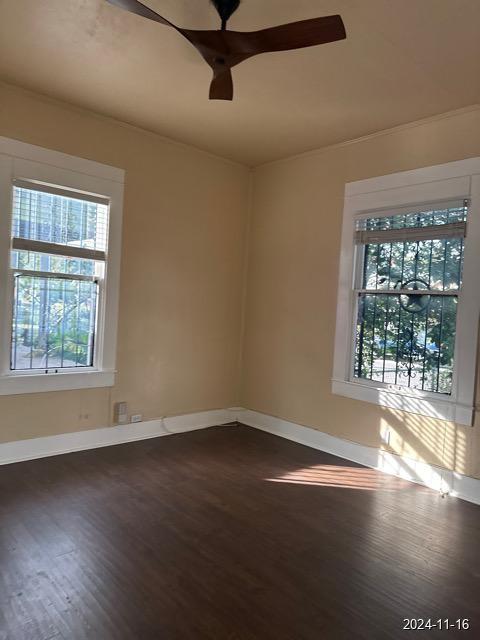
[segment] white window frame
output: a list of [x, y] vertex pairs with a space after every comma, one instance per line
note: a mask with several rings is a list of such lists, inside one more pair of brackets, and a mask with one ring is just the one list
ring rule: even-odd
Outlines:
[[[382, 406], [472, 426], [475, 413], [475, 388], [480, 308], [480, 288], [479, 284], [480, 264], [480, 158], [473, 158], [440, 165], [373, 178], [346, 184], [340, 258], [332, 393]], [[466, 198], [470, 202], [468, 216], [464, 260], [463, 281], [458, 303], [452, 394], [447, 396], [354, 377], [353, 362], [356, 325], [355, 312], [356, 308], [355, 287], [355, 231], [357, 218], [377, 211], [432, 203]]]
[[[117, 168], [6, 138], [0, 136], [0, 395], [9, 395], [113, 386], [115, 382], [116, 352], [119, 292], [124, 179], [125, 171]], [[13, 308], [13, 289], [10, 277], [11, 230], [14, 180], [37, 182], [80, 194], [100, 196], [109, 200], [109, 222], [107, 255], [104, 278], [101, 283], [95, 343], [95, 359], [93, 367], [61, 370], [57, 372], [10, 371], [10, 360]]]

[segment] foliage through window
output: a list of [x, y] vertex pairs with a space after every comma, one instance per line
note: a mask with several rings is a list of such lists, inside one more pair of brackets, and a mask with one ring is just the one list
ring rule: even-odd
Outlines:
[[467, 201], [421, 208], [423, 209], [358, 219], [356, 232], [357, 252], [356, 293], [358, 300], [354, 362], [354, 376], [358, 378], [443, 394], [451, 394], [454, 368], [456, 328], [458, 297], [461, 290], [467, 211]]
[[12, 245], [10, 265], [14, 276], [11, 371], [42, 370], [47, 371], [94, 366], [99, 294], [105, 268], [107, 235], [108, 200], [73, 194], [53, 188], [18, 181], [13, 189]]

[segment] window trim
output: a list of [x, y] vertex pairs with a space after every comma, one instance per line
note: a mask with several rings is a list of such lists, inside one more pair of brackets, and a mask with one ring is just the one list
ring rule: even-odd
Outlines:
[[[474, 400], [477, 359], [478, 323], [480, 312], [480, 289], [477, 284], [480, 270], [480, 157], [463, 160], [369, 179], [346, 184], [340, 257], [332, 393], [390, 408], [472, 426], [475, 412]], [[358, 218], [386, 208], [413, 207], [424, 204], [454, 199], [466, 199], [470, 200], [467, 238], [465, 248], [462, 290], [459, 297], [455, 354], [455, 366], [452, 392], [450, 396], [415, 390], [373, 381], [355, 379], [352, 367], [355, 330], [354, 312], [355, 306], [355, 263], [359, 253], [355, 248], [355, 223]]]
[[[124, 183], [125, 171], [117, 168], [6, 138], [0, 137], [0, 228], [0, 308], [6, 311], [0, 314], [0, 395], [8, 395], [113, 386], [115, 382], [116, 352], [120, 274], [121, 242]], [[60, 370], [56, 373], [40, 373], [29, 371], [10, 371], [11, 316], [13, 293], [10, 286], [9, 273], [11, 242], [10, 231], [12, 208], [13, 187], [16, 180], [25, 180], [31, 183], [53, 185], [61, 190], [85, 194], [86, 199], [92, 198], [108, 200], [110, 204], [107, 258], [105, 266], [105, 276], [100, 285], [103, 289], [99, 294], [100, 309], [96, 337], [96, 354], [94, 367], [80, 370]]]

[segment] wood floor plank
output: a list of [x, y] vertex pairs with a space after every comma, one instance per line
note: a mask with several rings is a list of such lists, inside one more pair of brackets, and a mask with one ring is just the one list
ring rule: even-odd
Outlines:
[[[480, 507], [454, 498], [444, 498], [431, 490], [243, 426], [230, 426], [0, 467], [0, 640], [352, 640], [385, 640], [423, 636], [429, 638], [480, 638]], [[469, 618], [470, 629], [414, 632], [402, 630], [404, 618]]]

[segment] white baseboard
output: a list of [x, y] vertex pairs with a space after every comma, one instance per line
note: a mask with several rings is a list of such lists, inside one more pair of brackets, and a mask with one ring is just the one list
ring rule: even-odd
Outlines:
[[214, 410], [136, 423], [50, 436], [4, 443], [0, 444], [0, 465], [8, 464], [45, 457], [108, 446], [201, 429], [228, 423], [232, 421], [232, 416], [228, 410]]
[[409, 458], [338, 438], [311, 428], [240, 407], [189, 414], [136, 423], [4, 443], [0, 445], [0, 465], [8, 464], [40, 458], [176, 434], [234, 422], [238, 422], [369, 467], [427, 486], [431, 488], [480, 505], [480, 480]]
[[387, 473], [418, 483], [447, 494], [480, 504], [480, 480], [473, 478], [426, 463], [378, 449], [338, 438], [311, 428], [257, 412], [245, 409], [236, 408], [230, 412], [233, 419], [244, 424], [296, 442]]

